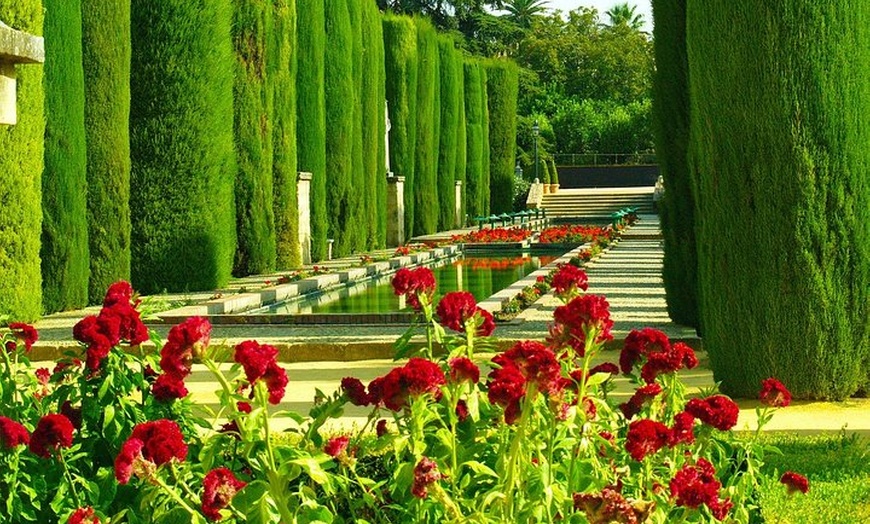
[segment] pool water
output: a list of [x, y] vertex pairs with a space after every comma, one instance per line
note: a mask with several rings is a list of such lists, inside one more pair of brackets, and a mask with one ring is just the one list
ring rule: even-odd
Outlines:
[[[470, 291], [479, 303], [535, 270], [548, 264], [557, 258], [553, 256], [517, 256], [487, 257], [483, 256], [461, 257], [435, 263], [430, 267], [434, 272], [437, 285], [436, 298], [453, 291]], [[409, 310], [403, 298], [396, 296], [392, 288], [391, 275], [348, 285], [321, 293], [310, 294], [251, 312], [258, 315], [279, 314], [393, 313]]]

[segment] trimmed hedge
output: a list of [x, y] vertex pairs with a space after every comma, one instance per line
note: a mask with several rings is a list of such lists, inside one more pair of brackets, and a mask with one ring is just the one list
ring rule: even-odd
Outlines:
[[276, 268], [281, 269], [298, 268], [302, 263], [302, 253], [299, 238], [297, 191], [297, 154], [296, 143], [297, 121], [296, 88], [297, 66], [297, 34], [296, 0], [273, 0], [273, 29], [267, 57], [273, 98], [272, 128], [273, 132], [272, 143], [273, 149], [272, 164], [273, 203], [276, 244]]
[[482, 80], [480, 62], [471, 58], [464, 63], [464, 71], [465, 89], [464, 93], [466, 124], [467, 131], [466, 136], [465, 194], [467, 215], [472, 219], [485, 214], [483, 206], [483, 151], [484, 147], [483, 122], [484, 112], [482, 103], [485, 99]]
[[664, 198], [657, 203], [664, 243], [663, 278], [669, 316], [678, 323], [698, 328], [697, 280], [697, 258], [695, 237], [694, 200], [690, 178], [687, 152], [689, 137], [689, 91], [688, 64], [686, 52], [686, 0], [653, 0], [653, 11], [656, 22], [654, 28], [654, 45], [656, 68], [653, 80], [653, 115], [657, 157], [666, 189]]
[[326, 134], [324, 78], [326, 37], [325, 33], [324, 0], [296, 0], [297, 26], [297, 79], [296, 83], [297, 95], [297, 152], [298, 170], [312, 173], [310, 193], [311, 245], [311, 257], [313, 261], [324, 260], [327, 255], [327, 234], [328, 227], [326, 201]]
[[549, 170], [550, 178], [550, 184], [559, 184], [558, 171], [557, 167], [553, 158], [549, 159], [550, 172]]
[[349, 196], [353, 180], [353, 155], [355, 91], [353, 79], [353, 39], [348, 8], [345, 2], [326, 1], [325, 6], [326, 48], [325, 59], [326, 129], [326, 160], [328, 235], [334, 240], [333, 256], [340, 257], [348, 254], [352, 251], [355, 223]]
[[490, 206], [493, 213], [498, 214], [511, 212], [513, 205], [514, 167], [516, 154], [516, 114], [518, 90], [518, 68], [512, 61], [500, 59], [486, 61], [489, 118], [490, 176]]
[[84, 80], [82, 66], [82, 27], [81, 4], [79, 0], [46, 0], [44, 26], [46, 53], [44, 72], [45, 116], [45, 161], [42, 179], [42, 204], [43, 214], [40, 257], [42, 261], [43, 310], [48, 313], [79, 308], [87, 305], [89, 269], [88, 245], [86, 156], [84, 114]]
[[482, 98], [481, 102], [482, 114], [482, 170], [480, 182], [481, 206], [481, 215], [489, 215], [491, 211], [491, 158], [490, 135], [490, 114], [488, 100], [488, 76], [487, 69], [482, 62], [480, 66], [481, 88], [480, 93]]
[[453, 229], [455, 225], [455, 188], [460, 116], [459, 112], [460, 82], [461, 70], [457, 70], [456, 64], [461, 58], [456, 50], [453, 38], [443, 35], [438, 38], [438, 45], [440, 65], [440, 140], [438, 164], [438, 197], [440, 209], [438, 229], [442, 231]]
[[458, 94], [457, 93], [459, 122], [457, 128], [457, 155], [454, 178], [457, 181], [462, 182], [460, 197], [460, 221], [453, 227], [463, 227], [467, 224], [465, 219], [466, 211], [466, 188], [467, 138], [467, 124], [465, 102], [464, 56], [458, 51], [455, 62]]
[[236, 172], [233, 144], [233, 51], [231, 34], [232, 6], [229, 0], [211, 0], [206, 8], [199, 3], [186, 0], [133, 0], [131, 12], [132, 41], [130, 130], [132, 168], [131, 185], [133, 286], [143, 293], [213, 289], [226, 285], [231, 273], [235, 248], [235, 224], [233, 200], [233, 182]]
[[691, 109], [690, 164], [695, 180], [700, 310], [705, 345], [716, 379], [727, 394], [755, 397], [761, 380], [775, 375], [799, 398], [844, 398], [870, 386], [870, 188], [870, 128], [865, 117], [870, 113], [870, 3], [839, 0], [810, 3], [799, 0], [787, 0], [774, 5], [713, 0], [687, 4], [687, 28]]
[[129, 280], [131, 268], [130, 166], [130, 72], [131, 50], [130, 1], [108, 2], [104, 0], [81, 0], [82, 32], [82, 59], [84, 78], [84, 124], [87, 153], [87, 214], [90, 272], [88, 295], [89, 303], [100, 303], [110, 285], [119, 280]]
[[[42, 303], [40, 260], [41, 204], [41, 179], [44, 165], [43, 148], [45, 127], [43, 108], [43, 66], [35, 65], [16, 66], [17, 80], [17, 107], [18, 123], [14, 126], [0, 126], [0, 191], [0, 199], [13, 205], [0, 206], [0, 229], [3, 233], [3, 240], [0, 244], [0, 315], [8, 315], [12, 321], [33, 321], [41, 315]], [[43, 13], [41, 0], [0, 0], [0, 12], [6, 25], [36, 35], [42, 35]]]
[[273, 191], [272, 133], [273, 99], [271, 75], [267, 75], [267, 51], [273, 34], [272, 19], [273, 5], [262, 0], [234, 0], [233, 42], [235, 53], [234, 108], [234, 137], [238, 169], [235, 180], [236, 223], [238, 243], [235, 256], [234, 272], [236, 276], [267, 273], [274, 270], [276, 259], [276, 246]]
[[366, 194], [370, 200], [364, 204], [365, 216], [361, 219], [368, 225], [366, 247], [372, 249], [386, 247], [386, 198], [385, 123], [384, 48], [382, 22], [376, 3], [369, 0], [363, 3], [362, 19], [363, 59], [362, 95], [363, 107], [362, 131], [363, 157]]
[[438, 34], [429, 19], [419, 17], [414, 19], [417, 27], [418, 78], [417, 89], [417, 130], [415, 176], [413, 191], [415, 204], [413, 235], [431, 234], [437, 231], [439, 218], [438, 169], [438, 157], [440, 114], [438, 95], [440, 90], [439, 69]]
[[390, 145], [389, 149], [391, 170], [397, 175], [404, 177], [405, 229], [406, 237], [410, 238], [413, 229], [415, 210], [414, 204], [417, 131], [417, 95], [418, 71], [416, 26], [412, 18], [392, 15], [388, 12], [383, 17], [383, 31], [385, 54], [385, 89], [391, 127], [389, 133]]
[[[351, 34], [353, 100], [352, 134], [351, 175], [347, 193], [349, 216], [342, 230], [352, 236], [349, 238], [350, 252], [358, 252], [366, 249], [370, 230], [375, 226], [374, 221], [368, 221], [368, 209], [374, 205], [376, 196], [367, 182], [364, 163], [363, 120], [370, 115], [364, 114], [363, 73], [364, 53], [362, 18], [363, 1], [347, 2]], [[376, 144], [366, 144], [367, 149], [376, 148]]]

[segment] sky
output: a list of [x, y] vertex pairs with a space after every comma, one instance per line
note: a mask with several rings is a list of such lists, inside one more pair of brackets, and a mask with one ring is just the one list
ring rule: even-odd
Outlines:
[[637, 6], [637, 13], [643, 15], [645, 22], [643, 29], [651, 32], [652, 28], [652, 15], [651, 0], [550, 0], [546, 0], [548, 9], [557, 9], [565, 12], [573, 10], [580, 6], [593, 7], [600, 13], [604, 22], [607, 22], [605, 11], [609, 10], [613, 5], [621, 3], [626, 3]]

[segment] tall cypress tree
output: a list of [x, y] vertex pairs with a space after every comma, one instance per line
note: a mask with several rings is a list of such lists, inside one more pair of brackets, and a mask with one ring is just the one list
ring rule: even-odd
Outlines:
[[236, 217], [238, 241], [234, 271], [237, 276], [265, 273], [274, 270], [276, 258], [276, 246], [273, 191], [272, 134], [273, 94], [271, 84], [272, 76], [267, 74], [269, 40], [273, 37], [271, 0], [233, 0], [234, 10], [233, 41], [236, 57], [234, 91], [234, 132], [238, 170], [235, 180]]
[[464, 63], [465, 94], [464, 92], [467, 131], [466, 138], [467, 145], [465, 173], [466, 185], [465, 189], [467, 214], [472, 218], [483, 215], [482, 179], [483, 175], [483, 105], [484, 97], [482, 93], [481, 70], [479, 62], [473, 59], [469, 59]]
[[453, 227], [463, 227], [466, 225], [465, 221], [466, 207], [466, 191], [467, 187], [466, 178], [467, 148], [467, 125], [465, 103], [465, 90], [464, 59], [461, 53], [457, 52], [454, 65], [456, 70], [457, 86], [458, 113], [459, 121], [457, 128], [457, 156], [454, 179], [462, 183], [461, 188], [459, 207], [460, 207], [460, 222], [453, 225]]
[[363, 46], [362, 104], [363, 116], [362, 121], [363, 167], [366, 201], [364, 208], [365, 214], [362, 219], [367, 226], [366, 248], [377, 248], [385, 246], [386, 230], [386, 199], [385, 158], [384, 73], [383, 38], [381, 20], [375, 1], [363, 1], [362, 21], [361, 25]]
[[665, 196], [658, 204], [664, 243], [663, 279], [670, 317], [677, 323], [698, 327], [697, 294], [697, 259], [695, 238], [694, 199], [690, 179], [687, 151], [689, 136], [689, 94], [688, 65], [686, 51], [686, 0], [667, 1], [653, 0], [653, 11], [656, 23], [654, 29], [654, 46], [656, 65], [653, 86], [655, 95], [653, 105], [657, 157], [666, 188]]
[[410, 236], [413, 230], [415, 210], [414, 197], [416, 183], [417, 99], [418, 71], [416, 26], [412, 18], [386, 13], [383, 20], [383, 31], [385, 54], [385, 91], [391, 126], [389, 133], [390, 168], [395, 174], [405, 178], [404, 187], [405, 221], [404, 228], [406, 236]]
[[[362, 11], [364, 2], [347, 2], [351, 33], [353, 104], [352, 137], [351, 174], [347, 196], [349, 211], [348, 223], [344, 227], [345, 234], [350, 234], [349, 243], [351, 252], [366, 250], [370, 227], [374, 227], [374, 222], [368, 220], [367, 208], [375, 204], [375, 196], [369, 193], [364, 164], [363, 139], [364, 114], [363, 71], [365, 48], [363, 42]], [[369, 148], [377, 146], [374, 144], [366, 144]]]
[[297, 108], [296, 103], [297, 49], [296, 0], [273, 0], [273, 30], [267, 56], [273, 96], [273, 137], [272, 141], [273, 151], [273, 202], [276, 243], [276, 268], [287, 269], [299, 267], [302, 262], [302, 253], [299, 241], [297, 191], [297, 160], [296, 137]]
[[354, 100], [352, 31], [346, 2], [325, 2], [326, 53], [325, 66], [326, 118], [326, 166], [327, 184], [328, 234], [334, 241], [334, 256], [343, 256], [351, 252], [355, 226], [349, 197], [353, 174]]
[[[41, 179], [44, 165], [43, 148], [45, 127], [43, 108], [43, 67], [38, 65], [16, 66], [17, 82], [17, 109], [18, 123], [14, 126], [0, 126], [0, 191], [0, 200], [11, 204], [0, 206], [0, 231], [4, 231], [0, 249], [0, 314], [5, 314], [18, 321], [31, 321], [39, 317], [42, 307], [41, 275], [39, 258], [41, 223]], [[0, 0], [0, 11], [7, 26], [32, 34], [41, 35], [43, 28], [43, 8], [40, 0]]]
[[440, 119], [438, 175], [438, 196], [440, 211], [438, 226], [439, 230], [448, 230], [454, 228], [455, 216], [455, 187], [458, 146], [457, 142], [459, 137], [457, 129], [459, 125], [459, 79], [457, 75], [456, 62], [459, 58], [452, 38], [447, 36], [440, 36], [438, 40], [440, 67], [441, 72], [440, 77]]
[[490, 177], [490, 203], [492, 212], [498, 214], [512, 211], [514, 183], [514, 167], [516, 147], [516, 113], [518, 90], [518, 68], [513, 62], [502, 59], [495, 59], [487, 62], [487, 89], [489, 116]]
[[44, 24], [46, 43], [46, 60], [44, 73], [45, 107], [45, 164], [42, 179], [42, 204], [43, 214], [40, 257], [42, 261], [43, 309], [49, 313], [87, 305], [89, 269], [87, 228], [87, 206], [86, 151], [84, 117], [84, 82], [82, 64], [82, 21], [80, 0], [47, 0]]
[[481, 64], [480, 69], [481, 99], [482, 121], [482, 168], [480, 181], [481, 211], [481, 215], [489, 215], [491, 211], [491, 158], [490, 135], [490, 115], [488, 103], [488, 77], [487, 68]]
[[[415, 18], [417, 29], [418, 74], [417, 93], [417, 130], [415, 176], [413, 192], [415, 204], [413, 235], [423, 235], [433, 233], [437, 231], [439, 214], [437, 174], [438, 162], [437, 152], [439, 142], [437, 133], [440, 120], [440, 112], [436, 113], [438, 91], [440, 86], [438, 79], [438, 55], [437, 32], [429, 20], [424, 18]], [[436, 83], [439, 87], [436, 91]]]
[[326, 38], [325, 33], [324, 0], [297, 0], [297, 79], [296, 83], [297, 95], [297, 150], [298, 170], [312, 173], [310, 193], [311, 233], [311, 258], [316, 261], [325, 259], [327, 254], [327, 232], [328, 228], [326, 200], [326, 144], [325, 96], [324, 79]]
[[191, 290], [211, 290], [225, 285], [230, 277], [235, 249], [235, 227], [233, 185], [236, 172], [233, 144], [233, 51], [231, 29], [233, 12], [230, 0], [164, 0], [160, 2], [133, 0], [131, 12], [132, 42], [131, 86], [131, 185], [133, 285], [144, 293]]
[[704, 339], [716, 380], [727, 394], [756, 396], [760, 380], [776, 375], [799, 398], [843, 398], [870, 384], [870, 186], [867, 173], [870, 163], [870, 129], [865, 118], [870, 112], [870, 6], [867, 2], [786, 0], [772, 4], [712, 0], [688, 2], [687, 22], [690, 93], [690, 164], [695, 182], [700, 308]]
[[131, 55], [130, 0], [81, 0], [82, 30], [82, 59], [84, 79], [84, 116], [87, 154], [87, 212], [90, 274], [88, 295], [90, 303], [97, 303], [102, 300], [107, 289], [114, 281], [130, 279], [130, 168], [130, 65]]

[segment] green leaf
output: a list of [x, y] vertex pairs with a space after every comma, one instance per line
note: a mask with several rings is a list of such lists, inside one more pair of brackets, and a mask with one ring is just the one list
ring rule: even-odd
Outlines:
[[111, 424], [115, 417], [115, 408], [111, 405], [109, 405], [104, 408], [103, 412], [103, 416], [102, 429], [105, 433], [107, 427]]
[[480, 462], [476, 461], [466, 461], [461, 465], [467, 467], [475, 473], [479, 475], [484, 475], [496, 478], [499, 478], [499, 475], [492, 469], [488, 466]]
[[176, 507], [157, 517], [154, 521], [155, 524], [191, 524], [195, 523], [190, 513], [185, 509], [181, 507]]
[[322, 485], [325, 485], [329, 483], [329, 476], [318, 461], [310, 457], [302, 457], [291, 461], [292, 463], [301, 467], [315, 483]]

